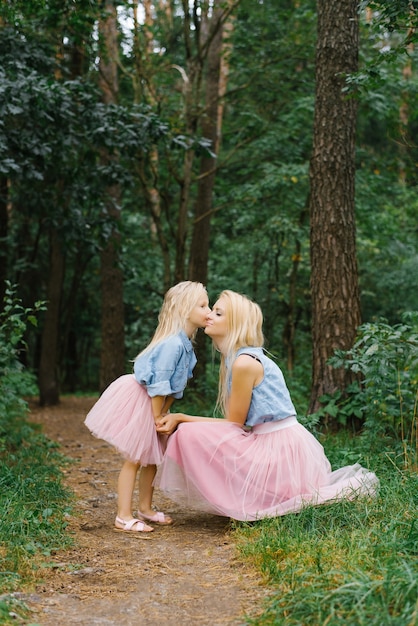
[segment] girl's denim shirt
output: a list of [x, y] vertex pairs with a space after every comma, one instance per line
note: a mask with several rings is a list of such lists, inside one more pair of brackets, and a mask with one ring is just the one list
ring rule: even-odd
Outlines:
[[258, 385], [253, 388], [251, 401], [247, 417], [244, 426], [251, 427], [266, 422], [278, 421], [297, 414], [292, 401], [282, 373], [277, 364], [264, 354], [263, 348], [245, 347], [238, 350], [231, 362], [227, 364], [228, 370], [228, 388], [231, 389], [232, 373], [232, 363], [240, 354], [248, 354], [256, 358], [260, 361], [264, 369], [264, 376], [262, 381]]
[[137, 381], [146, 387], [149, 396], [172, 396], [177, 399], [182, 398], [184, 390], [197, 362], [192, 343], [183, 330], [176, 335], [171, 335], [137, 358], [134, 363], [134, 374]]

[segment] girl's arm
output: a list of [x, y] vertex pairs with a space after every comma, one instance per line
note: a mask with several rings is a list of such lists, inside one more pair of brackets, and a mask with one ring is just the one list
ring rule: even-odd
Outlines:
[[156, 426], [160, 422], [161, 418], [168, 412], [174, 400], [173, 396], [155, 396], [151, 398], [152, 409]]
[[[263, 377], [263, 368], [260, 362], [247, 355], [240, 355], [235, 361], [232, 367], [232, 375], [231, 392], [228, 401], [228, 408], [226, 420], [243, 425], [247, 417], [251, 401], [253, 387], [261, 381]], [[199, 416], [193, 416], [181, 413], [172, 413], [163, 417], [160, 421], [157, 427], [157, 431], [163, 434], [171, 434], [180, 423], [195, 422], [219, 422], [218, 418], [214, 418]]]

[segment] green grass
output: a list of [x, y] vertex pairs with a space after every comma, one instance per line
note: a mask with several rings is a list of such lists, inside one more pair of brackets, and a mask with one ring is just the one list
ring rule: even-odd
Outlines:
[[39, 428], [26, 422], [24, 418], [14, 421], [0, 437], [0, 543], [0, 623], [16, 623], [16, 615], [23, 616], [26, 610], [24, 604], [15, 599], [12, 594], [15, 590], [30, 586], [41, 578], [40, 569], [54, 552], [62, 549], [71, 544], [71, 537], [66, 531], [66, 517], [72, 502], [72, 494], [63, 486], [61, 469], [70, 462], [58, 452], [56, 445], [39, 432]]
[[[398, 468], [393, 459], [393, 450], [374, 451], [362, 439], [351, 440], [350, 447], [343, 447], [348, 444], [336, 436], [327, 438], [334, 467], [358, 461], [377, 472], [381, 483], [379, 494], [376, 499], [359, 499], [353, 502], [346, 501], [321, 507], [310, 507], [299, 513], [256, 523], [252, 525], [237, 524], [235, 534], [242, 557], [261, 571], [261, 582], [270, 585], [272, 592], [262, 615], [254, 620], [249, 619], [247, 624], [299, 626], [383, 626], [387, 625], [413, 626], [418, 623], [418, 513], [417, 508], [418, 478], [416, 472]], [[338, 455], [338, 443], [342, 446]]]

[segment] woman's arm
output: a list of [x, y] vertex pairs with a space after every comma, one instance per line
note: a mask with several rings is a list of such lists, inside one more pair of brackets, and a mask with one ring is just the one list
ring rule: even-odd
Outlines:
[[[246, 420], [251, 401], [253, 387], [261, 381], [263, 376], [263, 368], [260, 362], [247, 355], [240, 355], [235, 361], [232, 368], [232, 379], [230, 396], [228, 400], [228, 408], [226, 420], [243, 425]], [[163, 434], [171, 434], [180, 423], [195, 422], [212, 422], [219, 419], [200, 416], [193, 416], [182, 413], [172, 413], [162, 417], [157, 426], [157, 431]]]
[[180, 423], [191, 422], [200, 422], [207, 421], [211, 422], [216, 421], [220, 421], [216, 418], [213, 418], [201, 416], [194, 416], [182, 413], [168, 413], [160, 418], [156, 424], [156, 429], [160, 434], [171, 435]]
[[253, 388], [262, 380], [264, 371], [261, 362], [246, 354], [242, 354], [237, 358], [233, 364], [232, 369], [231, 391], [228, 403], [227, 420], [235, 422], [243, 426], [247, 418], [251, 402]]

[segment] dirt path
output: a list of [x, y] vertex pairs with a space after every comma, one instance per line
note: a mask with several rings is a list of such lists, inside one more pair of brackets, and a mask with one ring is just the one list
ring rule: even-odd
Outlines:
[[107, 444], [92, 437], [83, 423], [86, 414], [94, 402], [93, 398], [63, 398], [58, 407], [40, 408], [31, 403], [31, 420], [42, 423], [44, 434], [60, 444], [62, 453], [76, 461], [65, 471], [67, 483], [77, 496], [77, 515], [69, 519], [70, 532], [74, 533], [74, 547], [69, 551], [53, 555], [54, 568], [45, 570], [43, 581], [26, 600], [34, 613], [30, 621], [42, 626], [103, 625], [127, 626], [194, 625], [245, 625], [247, 615], [255, 616], [260, 612], [263, 599], [268, 593], [257, 574], [241, 563], [237, 557], [228, 519], [181, 510], [157, 491], [155, 495], [155, 505], [170, 514], [176, 520], [172, 527], [157, 527], [148, 539], [112, 532], [116, 506], [116, 483], [122, 460]]

